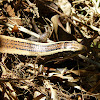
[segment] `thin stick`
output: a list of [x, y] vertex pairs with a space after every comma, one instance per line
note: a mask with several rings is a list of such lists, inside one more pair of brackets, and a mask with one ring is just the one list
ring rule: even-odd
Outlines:
[[[18, 29], [23, 32], [33, 36], [39, 39], [40, 37], [40, 35], [27, 29], [22, 26], [18, 26]], [[1, 21], [0, 20], [0, 24], [3, 24], [9, 27], [13, 28], [15, 26], [7, 23], [5, 23]], [[47, 38], [47, 42], [54, 42], [52, 40], [48, 39]]]
[[94, 61], [80, 54], [78, 56], [82, 59], [87, 61], [88, 62], [97, 66], [100, 68], [100, 63]]

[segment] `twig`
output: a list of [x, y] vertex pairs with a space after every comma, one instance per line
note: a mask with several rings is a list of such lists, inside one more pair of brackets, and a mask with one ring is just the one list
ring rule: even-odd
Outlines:
[[32, 17], [32, 24], [36, 32], [40, 35], [42, 34], [41, 30], [38, 28], [36, 24], [34, 19]]
[[87, 61], [88, 62], [93, 64], [99, 67], [100, 67], [100, 63], [99, 63], [88, 58], [80, 54], [78, 56], [82, 59]]
[[[18, 26], [18, 29], [23, 32], [33, 36], [39, 39], [40, 37], [40, 35], [27, 29], [22, 26]], [[2, 24], [12, 28], [15, 26], [1, 21], [0, 20], [0, 24]], [[47, 38], [47, 42], [54, 42], [52, 40], [48, 39]]]
[[98, 31], [99, 36], [100, 35], [99, 31], [100, 33], [100, 28], [95, 27], [95, 26], [92, 25], [90, 26], [93, 30]]

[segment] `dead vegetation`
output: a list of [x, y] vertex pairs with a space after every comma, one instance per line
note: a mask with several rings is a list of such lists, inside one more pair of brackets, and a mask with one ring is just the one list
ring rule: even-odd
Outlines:
[[1, 59], [0, 62], [0, 100], [57, 100], [100, 100], [100, 35], [100, 0], [44, 0], [0, 0], [0, 35], [13, 36], [18, 38], [27, 39], [33, 41], [41, 42], [64, 41], [70, 41], [74, 40], [79, 42], [87, 47], [87, 51], [74, 57], [70, 56], [74, 54], [71, 51], [70, 54], [67, 58], [63, 53], [56, 58], [56, 55], [47, 56], [43, 57], [37, 56], [39, 57], [31, 57], [18, 55], [4, 54], [0, 54]]

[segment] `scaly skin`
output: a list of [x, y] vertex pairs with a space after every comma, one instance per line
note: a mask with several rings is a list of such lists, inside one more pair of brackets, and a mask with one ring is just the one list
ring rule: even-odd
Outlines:
[[63, 41], [57, 42], [47, 43], [43, 43], [35, 42], [23, 39], [11, 37], [2, 35], [0, 35], [0, 52], [2, 53], [17, 54], [22, 55], [35, 56], [39, 56], [37, 55], [42, 56], [51, 55], [57, 53], [62, 52], [66, 51], [65, 52], [69, 51], [72, 52], [80, 51], [79, 54], [81, 51], [85, 51], [86, 49], [87, 48], [83, 45], [82, 45], [75, 41]]

